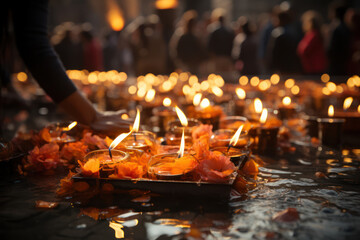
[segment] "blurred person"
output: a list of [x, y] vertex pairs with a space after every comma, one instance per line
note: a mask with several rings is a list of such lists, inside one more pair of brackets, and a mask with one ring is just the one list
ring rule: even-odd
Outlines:
[[146, 19], [142, 17], [139, 17], [132, 22], [127, 30], [130, 32], [130, 46], [132, 50], [134, 58], [134, 63], [135, 73], [137, 76], [144, 75], [148, 73], [159, 74], [164, 74], [166, 70], [166, 61], [167, 55], [166, 48], [166, 44], [161, 34], [159, 27], [159, 20], [154, 14], [150, 19]]
[[267, 53], [266, 55], [267, 63], [271, 71], [283, 74], [298, 74], [300, 71], [300, 64], [299, 59], [296, 53], [297, 44], [296, 38], [296, 34], [294, 34], [292, 27], [291, 29], [292, 16], [288, 10], [280, 9], [276, 14], [273, 22], [274, 28], [271, 34], [267, 48]]
[[199, 38], [195, 33], [196, 32], [197, 16], [197, 12], [194, 10], [189, 10], [183, 14], [182, 18], [182, 22], [183, 26], [177, 28], [173, 36], [170, 44], [170, 48], [171, 54], [177, 66], [184, 71], [188, 71], [194, 74], [198, 74], [199, 67], [201, 63], [205, 57], [205, 50]]
[[226, 26], [225, 21], [225, 15], [226, 13], [224, 9], [217, 9], [213, 10], [211, 17], [213, 22], [208, 26], [209, 37], [208, 42], [208, 51], [210, 55], [214, 61], [215, 65], [215, 72], [227, 71], [231, 70], [233, 65], [232, 62], [232, 56], [231, 56], [233, 41], [235, 36], [233, 30]]
[[81, 69], [83, 65], [82, 58], [81, 46], [80, 42], [76, 41], [76, 29], [73, 23], [67, 22], [56, 28], [57, 30], [51, 40], [54, 46], [55, 50], [59, 56], [66, 70], [67, 69]]
[[243, 16], [238, 19], [238, 24], [239, 32], [235, 37], [233, 46], [232, 55], [236, 63], [236, 67], [241, 74], [248, 75], [254, 75], [259, 73], [259, 64], [257, 52], [258, 52], [258, 43], [255, 34], [254, 25], [245, 17]]
[[328, 36], [327, 53], [329, 63], [328, 68], [329, 74], [338, 75], [346, 75], [347, 73], [346, 69], [349, 61], [349, 57], [350, 31], [344, 20], [346, 11], [347, 11], [348, 7], [344, 2], [339, 1], [335, 1], [330, 5], [329, 10], [329, 17], [331, 21], [330, 23]]
[[318, 74], [322, 73], [326, 70], [326, 66], [327, 62], [324, 44], [322, 36], [320, 32], [321, 24], [320, 16], [316, 11], [309, 10], [303, 14], [301, 19], [302, 23], [303, 30], [305, 34], [303, 38], [299, 43], [297, 48], [297, 52], [300, 58], [302, 66], [303, 72], [307, 74]]
[[349, 57], [348, 68], [348, 73], [351, 74], [355, 74], [359, 75], [360, 73], [360, 14], [359, 10], [349, 9], [347, 13], [347, 17], [349, 22], [350, 34]]
[[[94, 107], [75, 86], [68, 77], [62, 64], [51, 45], [47, 33], [47, 20], [48, 16], [47, 12], [48, 8], [47, 1], [12, 0], [14, 1], [4, 1], [0, 10], [0, 33], [1, 49], [3, 49], [7, 37], [10, 20], [12, 22], [17, 48], [22, 59], [33, 76], [39, 84], [52, 99], [61, 108], [75, 120], [92, 128], [97, 131], [102, 131], [106, 133], [113, 133], [123, 131], [128, 131], [130, 122], [121, 119], [121, 115], [126, 112], [123, 110], [116, 112], [99, 112]], [[8, 60], [0, 57], [1, 65]]]
[[268, 15], [268, 19], [265, 23], [261, 28], [259, 32], [259, 41], [258, 56], [260, 61], [260, 65], [262, 69], [262, 72], [266, 74], [270, 72], [269, 66], [267, 65], [266, 58], [269, 40], [271, 37], [271, 32], [273, 31], [274, 27], [273, 23], [275, 18], [278, 11], [279, 6], [277, 5], [270, 10]]
[[83, 68], [89, 71], [102, 71], [103, 69], [103, 54], [101, 45], [97, 38], [94, 37], [90, 30], [85, 29], [81, 31], [80, 36], [83, 46]]

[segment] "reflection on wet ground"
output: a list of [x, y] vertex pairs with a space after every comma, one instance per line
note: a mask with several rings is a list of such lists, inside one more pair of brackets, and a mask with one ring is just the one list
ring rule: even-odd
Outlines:
[[[233, 194], [228, 202], [211, 201], [210, 199], [190, 199], [168, 198], [144, 192], [134, 191], [127, 195], [93, 195], [63, 199], [56, 199], [54, 192], [61, 176], [36, 176], [24, 178], [2, 178], [0, 185], [0, 226], [2, 239], [19, 239], [31, 236], [32, 239], [182, 239], [315, 239], [357, 239], [360, 233], [360, 149], [344, 150], [340, 153], [325, 149], [321, 150], [307, 146], [297, 146], [297, 152], [274, 158], [264, 158], [265, 166], [261, 167], [254, 187], [245, 195]], [[299, 214], [300, 219], [292, 221], [276, 221], [274, 215], [288, 208], [295, 208]], [[59, 206], [53, 209], [35, 209], [35, 200], [59, 202]]]

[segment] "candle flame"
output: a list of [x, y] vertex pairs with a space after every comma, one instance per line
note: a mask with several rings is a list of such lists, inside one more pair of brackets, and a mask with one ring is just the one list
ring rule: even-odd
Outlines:
[[166, 97], [165, 99], [164, 97], [163, 104], [165, 107], [169, 107], [170, 106], [172, 102], [170, 98]]
[[157, 0], [155, 3], [155, 7], [158, 9], [169, 9], [176, 8], [178, 5], [178, 1], [176, 0]]
[[209, 107], [210, 106], [210, 102], [209, 99], [205, 98], [201, 101], [200, 106], [200, 107], [204, 109], [205, 108]]
[[289, 106], [291, 103], [291, 98], [287, 96], [282, 99], [282, 103], [286, 106]]
[[113, 0], [107, 0], [108, 6], [108, 11], [106, 16], [109, 23], [111, 27], [114, 31], [118, 31], [122, 30], [125, 24], [124, 19], [123, 17], [120, 9], [116, 2]]
[[254, 103], [255, 112], [258, 113], [258, 114], [262, 112], [263, 108], [263, 106], [261, 100], [259, 98], [255, 98]]
[[109, 150], [111, 150], [115, 148], [116, 148], [116, 146], [132, 133], [134, 130], [133, 128], [131, 131], [127, 133], [123, 133], [116, 137], [110, 145], [109, 148]]
[[265, 108], [264, 108], [261, 114], [260, 121], [260, 123], [264, 124], [266, 122], [268, 114], [268, 110]]
[[214, 94], [218, 97], [220, 97], [224, 94], [223, 93], [222, 89], [216, 86], [213, 86], [215, 87], [211, 87], [213, 88], [211, 89]]
[[137, 114], [135, 119], [134, 122], [132, 130], [136, 132], [140, 131], [139, 130], [140, 122], [140, 112], [138, 108], [137, 110]]
[[351, 97], [347, 97], [344, 101], [343, 105], [343, 109], [346, 110], [349, 108], [350, 108], [351, 105], [353, 101], [353, 98]]
[[244, 125], [241, 125], [237, 130], [236, 132], [231, 139], [229, 145], [233, 146], [237, 146], [236, 145], [238, 141], [240, 136]]
[[188, 121], [186, 116], [181, 109], [176, 106], [175, 108], [178, 118], [179, 118], [182, 125], [183, 126], [185, 127], [188, 126]]
[[183, 157], [185, 148], [185, 141], [184, 130], [186, 129], [183, 129], [182, 134], [181, 142], [179, 151], [178, 152], [178, 158], [179, 158]]
[[156, 93], [157, 92], [153, 89], [150, 89], [147, 93], [145, 97], [145, 101], [148, 102], [150, 102], [154, 100]]
[[334, 109], [333, 105], [330, 105], [328, 109], [328, 115], [329, 117], [333, 117], [334, 115]]
[[69, 126], [64, 129], [67, 131], [69, 131], [77, 125], [77, 121], [75, 121], [71, 123], [68, 125]]
[[202, 94], [200, 93], [198, 93], [194, 96], [193, 101], [193, 105], [195, 106], [199, 106], [200, 102], [201, 102]]
[[240, 88], [236, 88], [236, 93], [239, 99], [243, 99], [241, 100], [245, 99], [246, 95], [246, 93], [244, 89]]

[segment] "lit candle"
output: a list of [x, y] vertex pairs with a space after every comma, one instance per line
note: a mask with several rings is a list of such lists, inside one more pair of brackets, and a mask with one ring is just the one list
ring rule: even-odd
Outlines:
[[246, 93], [245, 90], [239, 87], [235, 89], [237, 90], [235, 91], [238, 99], [235, 102], [235, 107], [234, 114], [238, 116], [242, 116], [244, 113], [245, 103], [244, 101], [246, 97]]
[[219, 129], [219, 121], [222, 114], [222, 110], [220, 106], [212, 106], [208, 98], [203, 98], [200, 103], [199, 106], [194, 108], [193, 111], [189, 111], [190, 118], [191, 117], [197, 119], [201, 122], [205, 124], [210, 124], [213, 126], [213, 130], [215, 130]]
[[[108, 150], [97, 150], [89, 153], [84, 157], [84, 161], [85, 163], [83, 167], [85, 171], [89, 169], [85, 169], [88, 168], [94, 173], [98, 170], [98, 174], [94, 174], [102, 178], [107, 178], [112, 174], [113, 174], [115, 170], [115, 166], [125, 160], [129, 159], [129, 154], [123, 151], [115, 150], [111, 150], [112, 157], [109, 156], [109, 154]], [[93, 168], [97, 166], [91, 166], [92, 164], [90, 163], [96, 163], [94, 162], [99, 162], [98, 169]]]
[[198, 164], [196, 160], [192, 155], [185, 153], [185, 138], [183, 133], [180, 146], [178, 153], [159, 154], [152, 156], [149, 161], [148, 168], [148, 173], [150, 177], [154, 179], [167, 180], [194, 180], [193, 171]]
[[176, 119], [176, 114], [174, 110], [171, 106], [172, 104], [172, 100], [167, 97], [163, 99], [163, 105], [153, 109], [153, 115], [155, 116], [157, 124], [157, 128], [153, 130], [159, 134], [157, 135], [159, 135], [163, 136], [168, 129], [169, 122], [170, 122]]
[[328, 118], [318, 118], [317, 121], [319, 125], [319, 139], [321, 143], [323, 145], [335, 148], [341, 148], [343, 131], [343, 127], [345, 120], [346, 119], [338, 118], [334, 118], [334, 109], [333, 105], [330, 105], [328, 109]]
[[153, 133], [146, 131], [139, 131], [140, 127], [140, 112], [138, 108], [137, 110], [137, 114], [133, 125], [131, 131], [131, 135], [132, 137], [125, 138], [122, 143], [123, 146], [127, 149], [135, 149], [142, 150], [147, 153], [150, 153], [155, 151], [155, 137]]
[[230, 140], [229, 138], [223, 139], [218, 139], [214, 141], [211, 145], [211, 150], [213, 151], [217, 151], [221, 152], [221, 153], [226, 156], [231, 158], [229, 159], [237, 166], [246, 159], [247, 159], [249, 153], [248, 149], [249, 141], [248, 137], [246, 133], [242, 132], [244, 125], [241, 125], [233, 135]]
[[276, 155], [277, 151], [277, 140], [279, 128], [280, 127], [279, 122], [276, 122], [272, 123], [267, 120], [268, 118], [268, 111], [265, 107], [262, 112], [260, 119], [260, 121], [261, 127], [257, 130], [260, 131], [258, 135], [259, 139], [258, 140], [258, 148], [259, 154], [268, 155]]
[[345, 133], [354, 134], [355, 132], [358, 133], [360, 132], [360, 104], [357, 108], [350, 108], [353, 103], [353, 97], [349, 97], [344, 100], [343, 107], [343, 111], [339, 110], [335, 111], [334, 116], [336, 118], [341, 118], [345, 119], [345, 123], [344, 124], [343, 129]]
[[52, 124], [48, 126], [42, 130], [41, 135], [43, 139], [49, 142], [63, 143], [74, 142], [75, 138], [70, 135], [73, 135], [71, 130], [77, 125], [76, 121], [69, 123], [58, 123]]
[[296, 112], [295, 104], [293, 104], [290, 97], [287, 96], [282, 99], [282, 104], [280, 105], [278, 110], [279, 112], [280, 119], [287, 119], [292, 118], [295, 116]]
[[179, 119], [177, 120], [171, 121], [169, 124], [168, 130], [165, 135], [167, 144], [170, 145], [178, 145], [181, 139], [181, 135], [184, 131], [185, 135], [185, 139], [186, 139], [188, 144], [192, 146], [192, 138], [191, 136], [193, 127], [200, 125], [199, 121], [195, 119], [188, 119], [181, 109], [176, 106], [175, 110]]

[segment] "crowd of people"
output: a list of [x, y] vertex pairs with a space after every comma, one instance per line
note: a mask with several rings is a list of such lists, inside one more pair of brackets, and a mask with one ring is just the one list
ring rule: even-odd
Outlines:
[[326, 72], [335, 75], [359, 74], [360, 68], [360, 12], [345, 5], [337, 2], [329, 6], [329, 17], [327, 25], [318, 12], [310, 9], [297, 18], [289, 3], [285, 2], [276, 6], [268, 13], [266, 18], [254, 19], [242, 16], [235, 22], [231, 23], [226, 18], [226, 12], [222, 9], [215, 9], [211, 14], [207, 13], [199, 16], [195, 10], [186, 11], [174, 27], [172, 37], [168, 40], [163, 34], [162, 23], [157, 15], [152, 15], [148, 17], [139, 17], [129, 24], [120, 32], [111, 32], [105, 35], [101, 40], [92, 34], [91, 27], [87, 24], [77, 26], [71, 23], [65, 23], [57, 27], [52, 38], [55, 49], [67, 69], [108, 70], [115, 69], [139, 75], [151, 72], [155, 74], [164, 74], [179, 69], [200, 75], [215, 72], [237, 71], [242, 74], [246, 75], [278, 73], [283, 74], [307, 74], [314, 75]]

